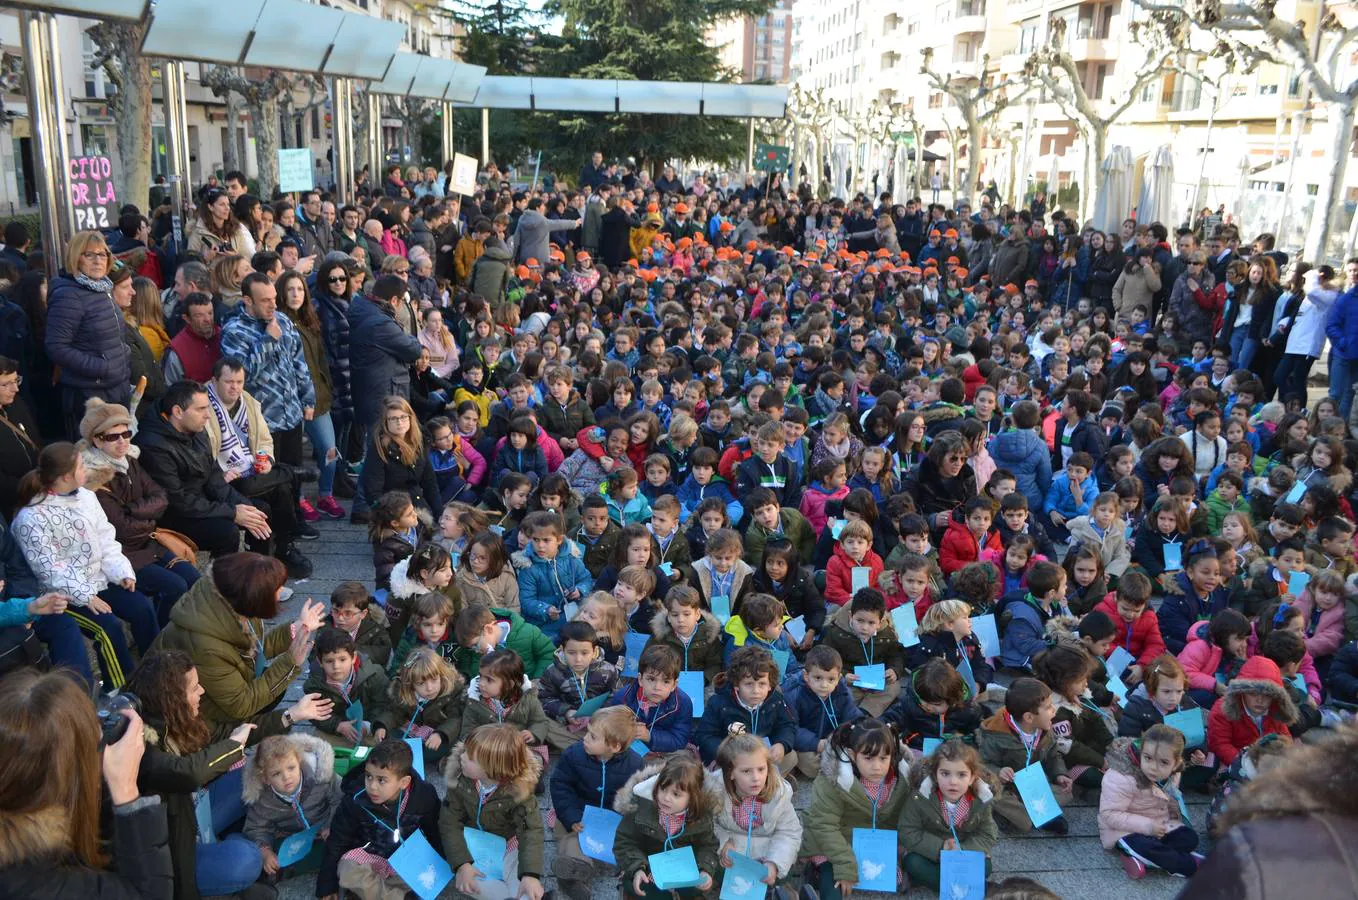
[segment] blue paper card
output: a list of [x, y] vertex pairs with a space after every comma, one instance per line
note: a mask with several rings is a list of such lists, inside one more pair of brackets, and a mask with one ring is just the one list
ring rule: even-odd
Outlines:
[[1166, 571], [1170, 571], [1182, 569], [1182, 545], [1178, 542], [1168, 542], [1163, 545], [1164, 567]]
[[602, 708], [610, 696], [606, 692], [598, 695], [583, 702], [577, 709], [577, 717], [588, 717]]
[[489, 530], [493, 533], [497, 535], [504, 535], [505, 530], [502, 526], [493, 524], [489, 526]]
[[860, 890], [894, 893], [897, 889], [898, 832], [893, 830], [854, 828], [852, 835], [852, 848], [857, 861], [859, 878], [854, 887]]
[[1294, 571], [1289, 577], [1287, 584], [1287, 592], [1298, 598], [1307, 588], [1311, 580], [1310, 574], [1304, 571]]
[[1120, 705], [1125, 704], [1128, 692], [1128, 690], [1120, 675], [1109, 670], [1107, 673], [1108, 677], [1107, 682], [1109, 689], [1117, 699]]
[[1124, 648], [1119, 646], [1114, 648], [1107, 658], [1106, 667], [1109, 674], [1121, 676], [1135, 661], [1134, 657]]
[[780, 683], [785, 675], [791, 654], [787, 651], [776, 649], [770, 649], [769, 651], [778, 669]]
[[704, 673], [700, 671], [680, 671], [678, 678], [678, 688], [691, 700], [694, 718], [698, 718], [703, 715], [705, 708], [705, 688]]
[[970, 693], [970, 697], [974, 698], [978, 692], [978, 687], [975, 681], [974, 674], [969, 658], [965, 654], [960, 657], [960, 663], [956, 670], [964, 680]]
[[880, 691], [885, 690], [885, 664], [878, 664], [854, 666], [854, 674], [858, 677], [854, 686], [864, 690]]
[[711, 607], [714, 616], [724, 625], [730, 620], [731, 615], [730, 598], [726, 595], [716, 595], [711, 598]]
[[973, 635], [980, 644], [983, 656], [988, 658], [1000, 656], [1000, 642], [995, 618], [993, 614], [971, 617]]
[[1299, 503], [1307, 490], [1307, 483], [1299, 481], [1295, 483], [1285, 496], [1283, 501], [1294, 504]]
[[856, 566], [852, 568], [851, 577], [851, 590], [854, 593], [864, 588], [870, 587], [870, 577], [871, 571], [869, 567], [863, 566]]
[[411, 748], [413, 759], [413, 767], [416, 773], [423, 779], [425, 778], [425, 765], [422, 739], [408, 737], [403, 740]]
[[482, 830], [471, 828], [464, 828], [464, 838], [476, 868], [484, 874], [487, 880], [504, 880], [504, 859], [507, 849], [507, 839]]
[[583, 829], [579, 835], [579, 843], [582, 853], [589, 858], [616, 865], [613, 849], [617, 830], [622, 820], [621, 814], [596, 806], [586, 806], [583, 812], [582, 821]]
[[1199, 708], [1193, 709], [1184, 709], [1164, 717], [1163, 723], [1178, 730], [1184, 735], [1186, 748], [1191, 750], [1205, 745], [1206, 737], [1203, 710]]
[[637, 677], [639, 673], [639, 659], [649, 639], [649, 635], [630, 631], [625, 636], [625, 642], [624, 663], [622, 673], [623, 677]]
[[[422, 900], [434, 900], [453, 879], [453, 874], [449, 865], [433, 848], [421, 832], [417, 830], [402, 842], [400, 847], [392, 854], [388, 861], [395, 872]], [[484, 868], [478, 859], [476, 866], [484, 872]], [[466, 833], [470, 838], [472, 830], [467, 828]], [[501, 858], [501, 870], [503, 867], [503, 852]], [[505, 842], [501, 839], [502, 849]]]
[[206, 788], [194, 792], [194, 808], [198, 834], [198, 842], [205, 844], [217, 843], [217, 838], [213, 822], [212, 807], [210, 795]]
[[983, 900], [986, 892], [986, 855], [981, 851], [945, 850], [940, 853], [940, 897], [949, 900]]
[[733, 852], [729, 854], [733, 866], [724, 870], [719, 900], [763, 900], [769, 887], [762, 880], [768, 876], [768, 870], [765, 864], [741, 854]]
[[784, 622], [784, 629], [788, 634], [791, 640], [799, 643], [805, 639], [807, 628], [805, 620], [803, 616], [797, 616], [797, 617], [789, 619]]
[[918, 624], [914, 604], [908, 601], [890, 611], [891, 619], [899, 641], [905, 647], [913, 646], [919, 644], [918, 633]]
[[674, 573], [674, 567], [672, 563], [667, 561], [662, 563], [658, 568], [664, 574], [668, 577], [673, 577]]
[[660, 890], [674, 890], [697, 886], [701, 879], [692, 847], [687, 846], [648, 856], [649, 868], [656, 887]]
[[1062, 812], [1055, 798], [1045, 772], [1040, 763], [1034, 763], [1014, 774], [1014, 784], [1022, 798], [1029, 817], [1035, 827], [1039, 827], [1060, 816]]
[[567, 622], [574, 621], [577, 617], [579, 613], [579, 605], [576, 601], [571, 601], [566, 603], [562, 609], [562, 619]]
[[364, 716], [364, 708], [361, 700], [354, 700], [347, 708], [345, 712], [346, 720], [358, 727], [363, 722]]
[[649, 746], [644, 742], [638, 739], [639, 740], [634, 740], [630, 747], [631, 750], [644, 758], [647, 755], [651, 752]]
[[923, 740], [923, 752], [925, 756], [930, 755], [944, 743], [943, 739], [939, 738], [924, 737]]
[[831, 529], [832, 537], [837, 541], [840, 537], [843, 529], [847, 523], [847, 519], [829, 519], [829, 525]]
[[279, 867], [287, 867], [300, 861], [308, 855], [321, 828], [319, 823], [286, 838], [280, 843], [277, 853]]

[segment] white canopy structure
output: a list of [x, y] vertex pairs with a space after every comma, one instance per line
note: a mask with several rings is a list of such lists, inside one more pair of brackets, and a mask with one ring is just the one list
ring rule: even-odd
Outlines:
[[609, 113], [636, 113], [778, 119], [784, 117], [789, 90], [786, 86], [772, 86], [716, 83], [573, 79], [513, 76], [487, 76], [482, 79], [475, 97], [466, 101], [454, 101], [455, 106], [476, 108]]

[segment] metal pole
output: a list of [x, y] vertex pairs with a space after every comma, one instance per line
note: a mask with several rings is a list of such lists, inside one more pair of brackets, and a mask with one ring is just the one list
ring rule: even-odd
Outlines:
[[[1192, 224], [1201, 206], [1204, 180], [1208, 154], [1211, 149], [1211, 137], [1220, 96], [1219, 91], [1214, 89], [1213, 103], [1209, 111], [1197, 183], [1195, 187], [1193, 204], [1189, 212], [1188, 221]], [[1205, 239], [1211, 235], [1204, 235]]]
[[455, 154], [455, 135], [454, 124], [455, 108], [450, 100], [442, 102], [441, 142], [442, 158], [441, 162], [446, 163], [452, 160]]
[[65, 244], [75, 232], [69, 200], [69, 164], [64, 135], [64, 96], [61, 92], [60, 62], [55, 34], [55, 17], [49, 13], [20, 11], [22, 49], [27, 77], [29, 107], [32, 111], [32, 127], [37, 157], [36, 169], [42, 243], [48, 275], [57, 275]]
[[490, 141], [489, 126], [490, 128], [490, 116], [488, 108], [482, 108], [481, 113], [481, 164], [484, 166], [489, 164], [491, 160]]
[[368, 104], [368, 120], [367, 139], [369, 146], [370, 172], [370, 184], [380, 191], [385, 177], [383, 173], [386, 158], [381, 115], [381, 96], [370, 91], [367, 96]]
[[1277, 240], [1281, 243], [1285, 241], [1284, 232], [1290, 199], [1294, 184], [1294, 176], [1296, 161], [1300, 152], [1300, 146], [1305, 114], [1302, 110], [1293, 114], [1292, 125], [1293, 135], [1282, 201], [1275, 233]]
[[753, 117], [748, 120], [746, 173], [753, 173], [754, 169], [755, 125]]
[[350, 78], [336, 77], [331, 79], [332, 119], [332, 140], [336, 194], [340, 205], [352, 204], [354, 198], [355, 173], [354, 168], [353, 104], [353, 85]]
[[1030, 166], [1030, 143], [1034, 123], [1035, 101], [1029, 101], [1025, 103], [1027, 111], [1024, 124], [1022, 159], [1019, 173], [1011, 189], [1013, 202], [1017, 206], [1021, 206], [1025, 198], [1028, 173]]
[[161, 64], [163, 91], [163, 103], [167, 142], [167, 157], [168, 177], [173, 214], [173, 231], [176, 241], [182, 244], [183, 224], [187, 221], [191, 199], [191, 179], [185, 92], [185, 74], [182, 61], [165, 59]]

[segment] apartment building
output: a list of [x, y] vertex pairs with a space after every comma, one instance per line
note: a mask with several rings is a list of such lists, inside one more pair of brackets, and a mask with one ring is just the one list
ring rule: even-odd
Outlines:
[[720, 48], [722, 64], [736, 73], [736, 80], [741, 82], [786, 83], [792, 78], [791, 65], [793, 42], [792, 0], [777, 0], [775, 7], [768, 13], [759, 17], [739, 17], [716, 23], [709, 31], [707, 37], [708, 44]]

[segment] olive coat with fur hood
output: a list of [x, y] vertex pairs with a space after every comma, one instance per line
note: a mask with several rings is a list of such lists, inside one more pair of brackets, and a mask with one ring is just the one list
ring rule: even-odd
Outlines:
[[480, 725], [501, 723], [514, 725], [519, 729], [531, 732], [536, 743], [546, 742], [549, 721], [543, 709], [536, 690], [528, 676], [524, 677], [520, 699], [506, 709], [502, 718], [498, 718], [488, 702], [481, 694], [481, 675], [471, 679], [462, 695], [461, 712], [457, 734], [459, 740], [464, 740]]
[[[852, 762], [828, 746], [821, 755], [820, 772], [814, 782], [811, 804], [805, 815], [801, 856], [822, 855], [827, 857], [837, 881], [859, 881], [858, 863], [852, 847], [853, 829], [874, 827], [873, 804], [856, 776]], [[902, 759], [889, 799], [877, 807], [875, 827], [888, 829], [898, 822], [910, 793], [908, 763]]]
[[516, 778], [498, 786], [482, 803], [476, 782], [463, 776], [464, 745], [459, 745], [453, 749], [444, 765], [444, 772], [447, 788], [439, 821], [445, 859], [454, 872], [462, 865], [473, 861], [465, 839], [464, 828], [473, 827], [504, 838], [518, 837], [518, 877], [532, 876], [542, 880], [545, 872], [544, 848], [545, 838], [543, 818], [534, 792], [543, 764], [536, 754], [528, 754], [529, 765]]
[[[899, 828], [905, 850], [937, 862], [946, 842], [952, 838], [952, 829], [944, 818], [941, 798], [936, 793], [936, 788], [931, 776], [925, 775], [918, 786], [912, 790], [901, 811]], [[967, 818], [955, 826], [960, 850], [983, 852], [988, 854], [998, 841], [999, 835], [993, 814], [994, 790], [984, 777], [978, 777], [971, 791], [972, 799]]]
[[449, 748], [456, 742], [461, 722], [461, 705], [465, 683], [460, 673], [453, 669], [452, 677], [444, 676], [439, 695], [421, 706], [407, 704], [401, 700], [399, 674], [388, 683], [387, 700], [377, 709], [373, 717], [373, 729], [384, 728], [390, 737], [402, 736], [413, 726], [426, 726], [442, 734], [444, 747]]
[[[614, 810], [623, 816], [615, 837], [614, 854], [628, 892], [638, 870], [649, 870], [648, 856], [665, 851], [666, 833], [659, 820], [659, 811], [655, 796], [657, 782], [663, 765], [658, 763], [646, 766], [632, 776], [615, 795]], [[671, 849], [687, 846], [692, 847], [699, 871], [713, 877], [714, 881], [720, 873], [719, 846], [715, 828], [715, 815], [722, 803], [722, 796], [706, 781], [704, 787], [706, 813], [701, 816], [686, 815], [682, 834], [674, 839]]]
[[[803, 827], [798, 813], [793, 804], [793, 790], [787, 781], [780, 778], [773, 798], [762, 805], [760, 822], [749, 832], [735, 821], [732, 806], [733, 802], [724, 785], [724, 777], [720, 771], [708, 771], [706, 789], [719, 795], [721, 802], [716, 812], [714, 826], [716, 838], [719, 847], [731, 842], [735, 851], [754, 859], [770, 862], [776, 866], [779, 879], [786, 878], [796, 861], [803, 835]], [[747, 837], [749, 842], [748, 852], [746, 848]]]
[[245, 766], [243, 773], [242, 798], [248, 807], [243, 832], [244, 837], [262, 847], [273, 848], [279, 841], [312, 825], [329, 822], [338, 807], [341, 796], [341, 782], [334, 769], [334, 750], [324, 741], [308, 734], [294, 733], [286, 738], [297, 748], [301, 764], [301, 794], [299, 798], [305, 823], [298, 816], [292, 803], [281, 797], [266, 783], [258, 765], [253, 760]]
[[1358, 840], [1358, 793], [1352, 790], [1353, 759], [1358, 755], [1358, 730], [1350, 726], [1335, 732], [1335, 739], [1293, 749], [1277, 767], [1260, 775], [1246, 787], [1235, 792], [1218, 828], [1218, 841], [1192, 880], [1194, 900], [1265, 900], [1278, 897], [1304, 897], [1310, 900], [1339, 900], [1358, 896], [1358, 861], [1352, 850]]
[[706, 682], [710, 684], [715, 677], [723, 668], [723, 630], [721, 624], [711, 612], [703, 610], [694, 632], [687, 644], [675, 634], [668, 620], [667, 613], [662, 609], [651, 617], [651, 637], [646, 646], [661, 644], [671, 647], [678, 653], [681, 663], [681, 671], [702, 671]]

